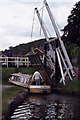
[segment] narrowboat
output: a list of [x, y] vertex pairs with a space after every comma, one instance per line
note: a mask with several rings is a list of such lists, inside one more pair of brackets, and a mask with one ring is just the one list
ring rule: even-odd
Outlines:
[[34, 80], [34, 83], [32, 80], [32, 75], [30, 75], [19, 73], [15, 73], [13, 74], [12, 74], [10, 79], [9, 80], [10, 83], [24, 88], [28, 89], [30, 93], [50, 93], [51, 91], [51, 86], [50, 85], [42, 84], [46, 82], [42, 82], [45, 80], [42, 81], [40, 85], [36, 85]]

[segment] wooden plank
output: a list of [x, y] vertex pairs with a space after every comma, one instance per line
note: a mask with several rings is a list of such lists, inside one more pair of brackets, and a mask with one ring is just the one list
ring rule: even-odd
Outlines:
[[[50, 79], [49, 75], [48, 75], [46, 70], [38, 54], [30, 54], [30, 56], [28, 56], [30, 59], [31, 63], [37, 64], [36, 65], [34, 68], [39, 71], [41, 71], [42, 69], [43, 73], [46, 73], [44, 75], [46, 76], [46, 80], [45, 78], [46, 83], [51, 85], [52, 83]], [[38, 65], [39, 63], [40, 65], [41, 66]], [[43, 76], [42, 75], [42, 77], [43, 77]]]

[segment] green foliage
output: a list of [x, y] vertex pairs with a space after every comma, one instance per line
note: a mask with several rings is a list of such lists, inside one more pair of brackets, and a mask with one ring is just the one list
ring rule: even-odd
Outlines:
[[70, 42], [66, 43], [66, 48], [70, 56], [78, 56], [78, 55], [80, 48], [77, 44], [73, 43], [68, 43]]
[[80, 66], [80, 45], [79, 47], [76, 43], [66, 42], [65, 46], [69, 56], [71, 60], [75, 58], [76, 59], [75, 63], [72, 64], [75, 64], [76, 66]]
[[80, 69], [80, 50], [79, 48], [78, 56], [77, 63]]
[[30, 68], [24, 68], [26, 69], [22, 68], [17, 69], [20, 70], [18, 71], [24, 74], [33, 74], [34, 73], [34, 69]]
[[9, 84], [8, 81], [11, 75], [11, 74], [15, 72], [16, 68], [2, 68], [2, 84]]
[[63, 32], [64, 30], [63, 39], [66, 41], [71, 41], [73, 43], [78, 43], [76, 44], [80, 45], [80, 1], [76, 3], [74, 8], [72, 9], [71, 13], [68, 17], [68, 24], [64, 27]]
[[76, 80], [72, 81], [70, 81], [66, 84], [67, 85], [63, 87], [64, 90], [69, 92], [80, 91], [80, 81]]
[[72, 80], [74, 81], [68, 81], [65, 86], [61, 83], [60, 82], [57, 86], [57, 88], [61, 88], [62, 89], [62, 93], [75, 94], [76, 94], [80, 95], [80, 81], [76, 80]]

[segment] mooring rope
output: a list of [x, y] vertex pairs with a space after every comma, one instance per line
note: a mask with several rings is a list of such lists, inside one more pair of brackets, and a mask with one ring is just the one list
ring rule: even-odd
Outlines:
[[[43, 20], [43, 10], [45, 7], [44, 3], [43, 1], [42, 8], [39, 9], [40, 12], [42, 10], [41, 18], [43, 22], [41, 23], [44, 24], [44, 26], [49, 36], [51, 36], [51, 35], [48, 29]], [[32, 24], [31, 37], [30, 41], [32, 41], [33, 33], [34, 27], [35, 15], [35, 10], [34, 8], [33, 17]], [[40, 25], [40, 37], [41, 35], [41, 29], [42, 29]]]
[[29, 41], [32, 41], [33, 32], [34, 26], [35, 15], [35, 11], [34, 9], [33, 16], [32, 25], [31, 36], [31, 40]]
[[[43, 17], [43, 9], [45, 6], [44, 5], [44, 1], [42, 4], [42, 8], [38, 11], [42, 10], [41, 19], [42, 19], [41, 23], [42, 25]], [[40, 27], [40, 37], [41, 35], [41, 25]]]

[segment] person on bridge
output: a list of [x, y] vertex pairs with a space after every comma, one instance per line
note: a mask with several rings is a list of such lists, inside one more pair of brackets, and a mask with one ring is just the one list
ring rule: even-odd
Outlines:
[[8, 57], [12, 57], [12, 54], [10, 50], [9, 53], [7, 55]]
[[11, 60], [12, 54], [10, 50], [8, 54], [7, 53], [8, 59], [8, 65], [11, 66], [12, 65], [11, 61], [12, 59]]
[[40, 85], [40, 80], [41, 82], [42, 78], [41, 74], [37, 71], [33, 74], [32, 78], [33, 82], [35, 80], [36, 81], [36, 85]]

